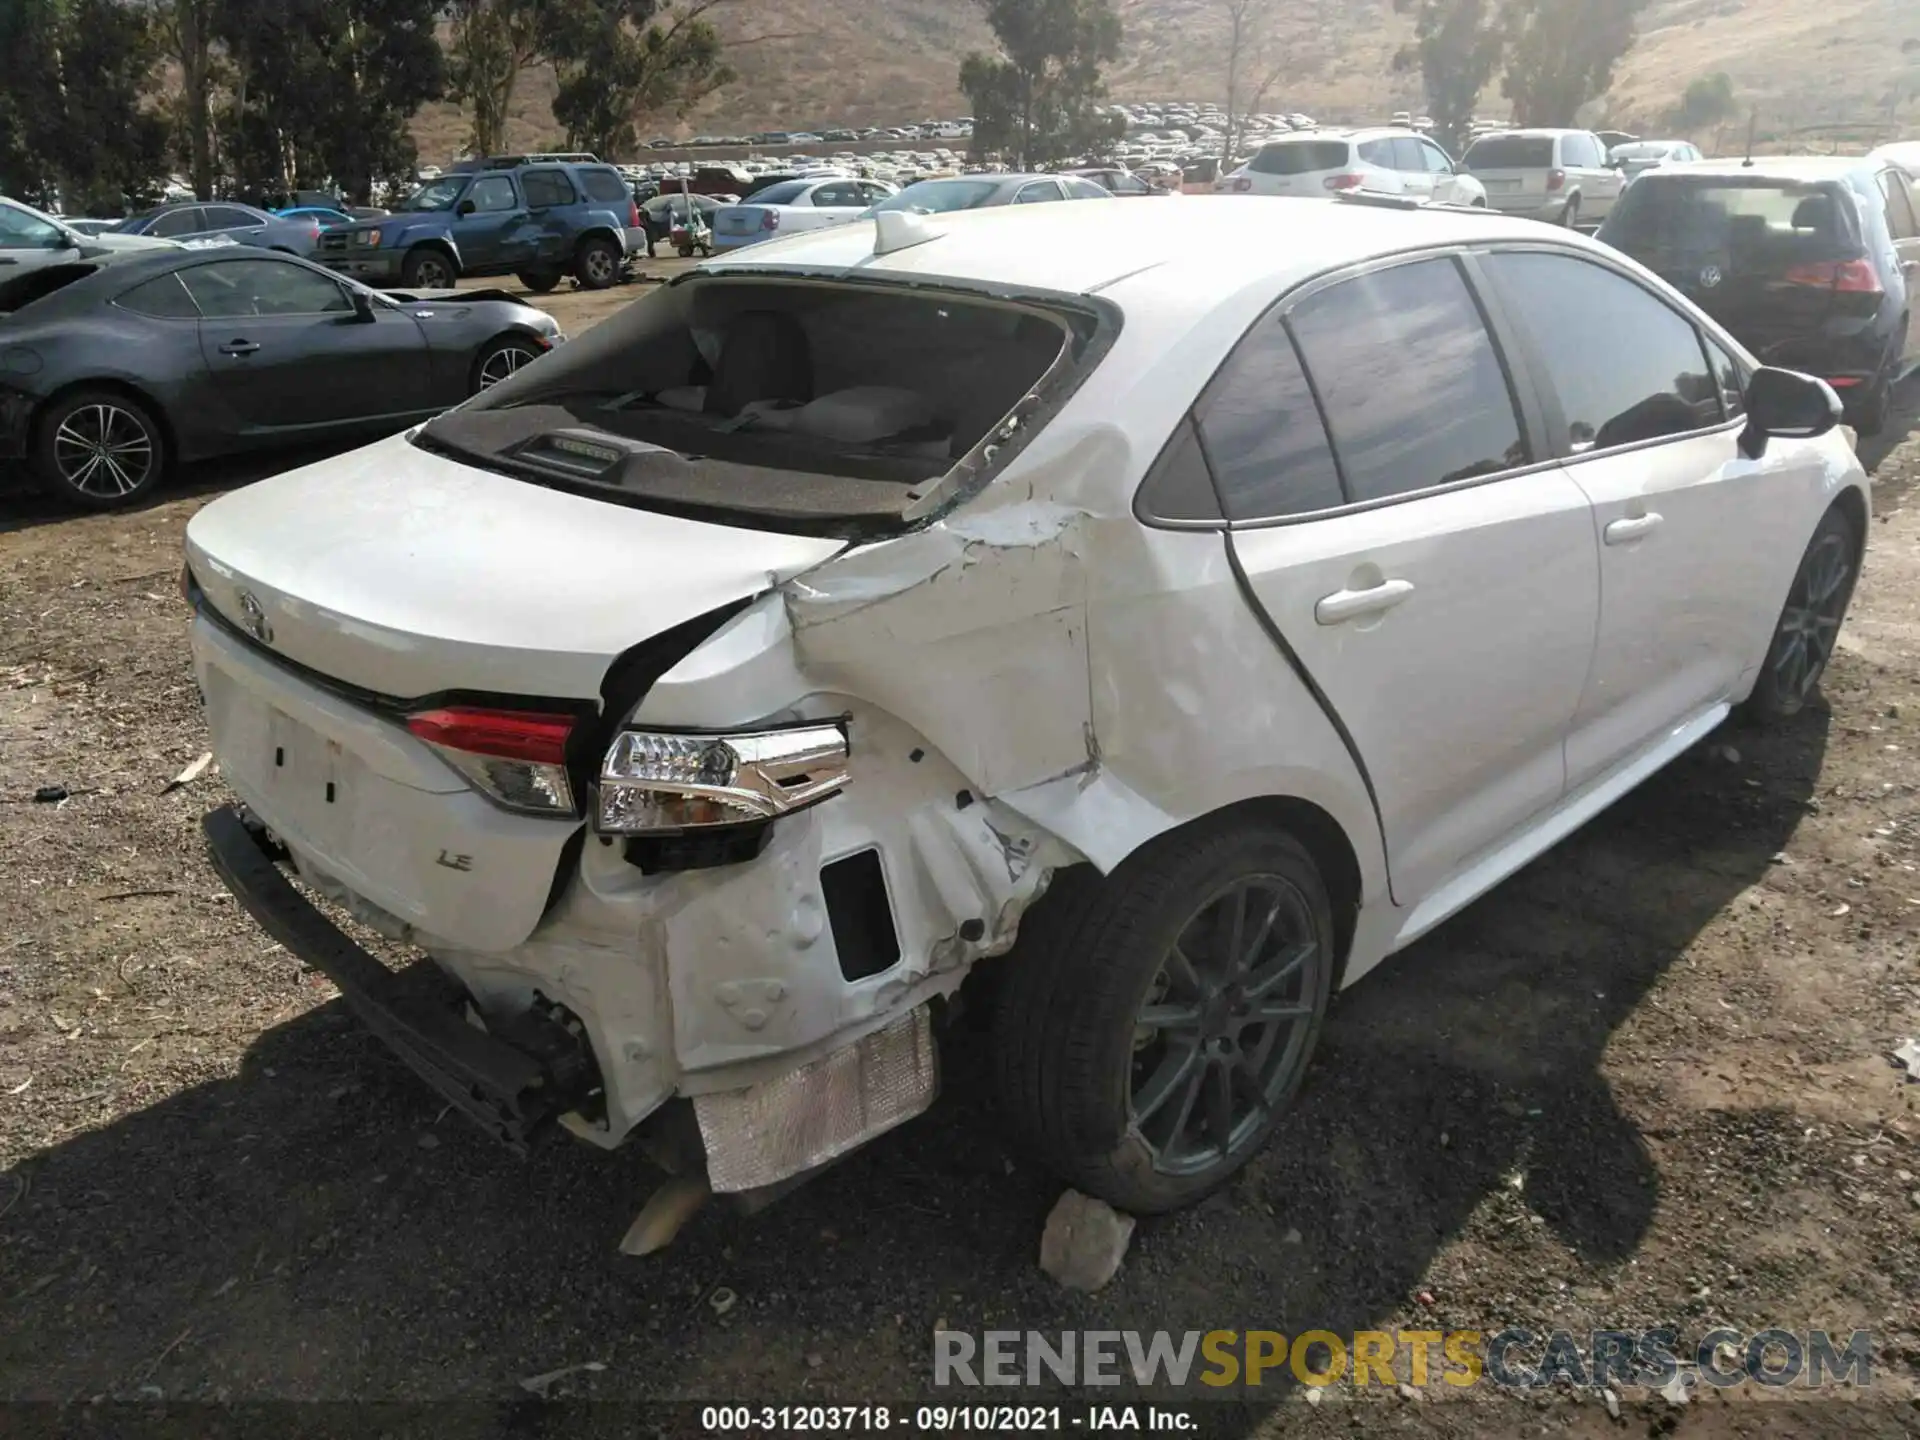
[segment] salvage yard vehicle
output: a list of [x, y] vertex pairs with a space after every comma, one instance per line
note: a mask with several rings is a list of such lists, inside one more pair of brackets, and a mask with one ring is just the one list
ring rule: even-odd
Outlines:
[[[292, 953], [331, 976], [357, 1011], [444, 1100], [516, 1146], [557, 1122], [598, 1146], [661, 1142], [715, 1192], [764, 1196], [922, 1111], [936, 1098], [935, 1015], [974, 973], [992, 1002], [998, 1083], [1016, 1135], [1063, 1179], [1132, 1211], [1183, 1207], [1227, 1181], [1283, 1123], [1335, 990], [1358, 979], [1707, 736], [1736, 708], [1778, 722], [1811, 702], [1851, 594], [1868, 525], [1867, 485], [1824, 381], [1758, 366], [1728, 333], [1655, 277], [1588, 238], [1482, 212], [1346, 201], [1200, 198], [1176, 207], [1032, 205], [929, 217], [892, 213], [707, 263], [644, 297], [549, 359], [411, 434], [248, 487], [200, 510], [186, 532], [194, 662], [222, 770], [242, 803], [205, 817], [212, 858], [236, 896]], [[288, 878], [431, 961], [395, 975], [329, 920]]]
[[1483, 186], [1488, 204], [1495, 209], [1572, 228], [1599, 226], [1626, 188], [1624, 162], [1614, 163], [1602, 141], [1593, 132], [1563, 129], [1529, 129], [1503, 132], [1475, 139], [1462, 157], [1461, 167]]
[[863, 180], [849, 176], [830, 176], [813, 179], [797, 179], [756, 191], [735, 204], [722, 206], [711, 218], [713, 247], [722, 251], [806, 231], [848, 223], [861, 217], [871, 206], [898, 193], [897, 186], [884, 182]]
[[55, 218], [16, 201], [0, 197], [0, 279], [14, 279], [28, 271], [50, 266], [68, 264], [106, 254], [128, 251], [150, 252], [177, 248], [173, 242], [155, 238], [111, 233], [111, 227], [119, 222], [107, 222], [108, 234], [84, 227], [100, 222], [77, 223]]
[[331, 269], [371, 285], [434, 289], [452, 286], [457, 278], [514, 275], [531, 291], [548, 293], [570, 273], [583, 289], [606, 289], [620, 282], [642, 222], [630, 186], [613, 165], [557, 162], [513, 155], [469, 163], [423, 185], [385, 218], [327, 229], [317, 240], [314, 258]]
[[1599, 238], [1648, 266], [1704, 308], [1763, 360], [1820, 375], [1842, 395], [1848, 422], [1866, 436], [1885, 428], [1894, 384], [1920, 365], [1920, 198], [1906, 174], [1888, 161], [1837, 157], [1769, 157], [1664, 165], [1638, 178], [1599, 232]]
[[397, 431], [444, 410], [538, 358], [564, 338], [550, 316], [498, 291], [380, 295], [304, 261], [235, 247], [199, 252], [168, 245], [156, 249], [100, 254], [0, 282], [0, 461], [24, 461], [28, 476], [51, 494], [91, 510], [131, 505], [151, 491], [174, 464], [232, 452]]

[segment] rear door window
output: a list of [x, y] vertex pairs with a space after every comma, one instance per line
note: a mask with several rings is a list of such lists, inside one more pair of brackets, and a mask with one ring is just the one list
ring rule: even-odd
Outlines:
[[1454, 168], [1451, 160], [1438, 146], [1429, 141], [1421, 140], [1416, 142], [1421, 152], [1423, 163], [1428, 171], [1438, 174], [1452, 174]]
[[1377, 139], [1363, 142], [1358, 147], [1358, 152], [1361, 159], [1367, 163], [1385, 169], [1395, 169], [1400, 168], [1393, 141], [1389, 139]]
[[1016, 204], [1045, 203], [1059, 200], [1063, 197], [1057, 183], [1049, 180], [1028, 185], [1021, 189], [1015, 199]]
[[203, 209], [204, 228], [209, 231], [221, 232], [253, 227], [262, 223], [258, 217], [244, 210], [230, 206], [210, 206]]
[[1247, 168], [1256, 173], [1280, 176], [1298, 175], [1345, 168], [1348, 158], [1348, 147], [1345, 141], [1299, 141], [1266, 145], [1258, 152]]
[[573, 204], [577, 197], [571, 182], [564, 171], [552, 169], [533, 169], [522, 172], [521, 183], [530, 208], [539, 209]]
[[1456, 263], [1441, 259], [1415, 262], [1354, 277], [1306, 299], [1291, 311], [1289, 322], [1324, 412], [1350, 500], [1371, 501], [1492, 474], [1532, 461], [1499, 353]]
[[161, 215], [151, 225], [149, 233], [158, 238], [175, 238], [186, 235], [200, 233], [209, 227], [203, 221], [202, 211], [196, 207], [188, 207]]
[[822, 208], [861, 208], [863, 204], [858, 187], [852, 182], [840, 182], [823, 186], [813, 192], [811, 199], [812, 206]]
[[1293, 342], [1278, 315], [1263, 318], [1240, 344], [1195, 409], [1200, 429], [1228, 520], [1249, 520], [1286, 517], [1339, 507], [1345, 499], [1322, 419]]
[[1511, 252], [1487, 255], [1483, 262], [1525, 326], [1559, 401], [1563, 431], [1552, 438], [1561, 454], [1580, 455], [1713, 427], [1724, 419], [1720, 381], [1711, 374], [1695, 325], [1639, 285], [1598, 264], [1572, 255]]
[[1886, 217], [1891, 235], [1895, 240], [1913, 238], [1920, 234], [1920, 222], [1917, 222], [1909, 185], [1894, 170], [1881, 171], [1878, 180], [1885, 202]]
[[1402, 137], [1392, 140], [1393, 166], [1396, 170], [1418, 174], [1427, 172], [1427, 161], [1420, 141], [1411, 137]]
[[1462, 160], [1467, 169], [1547, 169], [1553, 165], [1554, 144], [1551, 137], [1501, 135], [1485, 137], [1473, 143]]

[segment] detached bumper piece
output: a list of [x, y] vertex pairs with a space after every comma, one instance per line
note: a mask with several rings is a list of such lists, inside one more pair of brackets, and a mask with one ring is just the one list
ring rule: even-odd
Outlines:
[[237, 807], [222, 807], [205, 815], [203, 825], [213, 864], [232, 893], [273, 939], [329, 977], [364, 1023], [444, 1099], [518, 1154], [526, 1152], [529, 1142], [556, 1117], [581, 1106], [600, 1086], [588, 1044], [550, 1012], [533, 1011], [513, 1022], [511, 1038], [483, 1032], [461, 1017], [459, 987], [447, 981], [447, 1004], [437, 1004], [411, 993], [413, 987], [334, 926], [295, 889], [277, 865], [274, 847], [262, 829]]

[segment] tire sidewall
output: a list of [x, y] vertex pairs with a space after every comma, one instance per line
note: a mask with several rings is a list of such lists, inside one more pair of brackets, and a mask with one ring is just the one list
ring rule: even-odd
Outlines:
[[439, 251], [431, 249], [418, 249], [409, 253], [402, 265], [402, 281], [409, 288], [443, 288], [441, 281], [425, 281], [420, 272], [429, 264], [438, 264], [448, 273], [444, 284], [451, 286], [456, 278], [452, 263]]
[[1783, 642], [1781, 623], [1794, 600], [1809, 556], [1831, 534], [1838, 532], [1847, 548], [1851, 563], [1841, 615], [1843, 624], [1860, 576], [1861, 539], [1851, 518], [1835, 505], [1823, 515], [1793, 573], [1781, 610], [1776, 619], [1755, 687], [1742, 709], [1743, 716], [1762, 725], [1786, 722], [1803, 711], [1822, 683], [1832, 654], [1823, 663], [1821, 676], [1805, 697], [1782, 694], [1775, 683], [1776, 665]]
[[[612, 242], [602, 237], [592, 237], [582, 243], [575, 264], [575, 275], [582, 287], [592, 290], [609, 289], [619, 281], [620, 256]], [[591, 277], [590, 270], [592, 256], [603, 253], [607, 255], [609, 263], [609, 274], [606, 280], [598, 280]]]
[[[45, 410], [36, 426], [33, 449], [32, 477], [43, 492], [81, 508], [98, 511], [119, 509], [138, 503], [157, 488], [167, 473], [171, 460], [166, 434], [148, 406], [115, 391], [80, 390], [57, 401]], [[59, 427], [73, 412], [93, 404], [109, 404], [139, 420], [153, 449], [153, 462], [147, 475], [134, 491], [120, 496], [97, 496], [76, 489], [62, 476], [55, 458], [54, 437]]]

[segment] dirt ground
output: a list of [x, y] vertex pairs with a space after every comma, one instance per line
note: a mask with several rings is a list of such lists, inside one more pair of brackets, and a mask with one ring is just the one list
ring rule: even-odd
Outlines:
[[[1920, 1432], [1920, 1093], [1888, 1056], [1920, 1023], [1920, 527], [1920, 383], [1887, 438], [1867, 446], [1878, 510], [1865, 577], [1820, 707], [1779, 733], [1726, 732], [1338, 1000], [1294, 1122], [1232, 1188], [1193, 1213], [1142, 1223], [1119, 1279], [1093, 1298], [1063, 1293], [1036, 1269], [1037, 1235], [1059, 1188], [1003, 1147], [966, 1034], [949, 1043], [947, 1092], [937, 1108], [751, 1220], [711, 1207], [666, 1254], [638, 1261], [613, 1247], [658, 1178], [640, 1158], [555, 1141], [520, 1163], [466, 1127], [350, 1019], [329, 984], [270, 942], [224, 892], [203, 857], [197, 817], [226, 796], [216, 772], [169, 794], [165, 784], [207, 747], [175, 588], [183, 525], [204, 502], [274, 466], [213, 467], [130, 515], [75, 518], [34, 500], [0, 500], [0, 1400], [470, 1402], [429, 1412], [434, 1430], [524, 1422], [525, 1378], [588, 1362], [550, 1393], [607, 1402], [853, 1403], [957, 1398], [931, 1389], [934, 1329], [1630, 1329], [1668, 1323], [1691, 1344], [1712, 1327], [1873, 1332], [1873, 1391], [1777, 1405], [1751, 1385], [1677, 1406], [1641, 1390], [1623, 1393], [1621, 1426], [1652, 1434]], [[1594, 1392], [1354, 1397], [1289, 1386], [1248, 1405], [1182, 1396], [1212, 1433], [1612, 1433]], [[625, 1434], [697, 1430], [697, 1410], [583, 1411], [570, 1434], [615, 1416]], [[552, 302], [573, 331], [632, 297], [631, 289]], [[346, 1407], [288, 1407], [273, 1425], [322, 1417], [354, 1434], [366, 1417]], [[57, 783], [71, 798], [35, 804], [35, 789]]]

